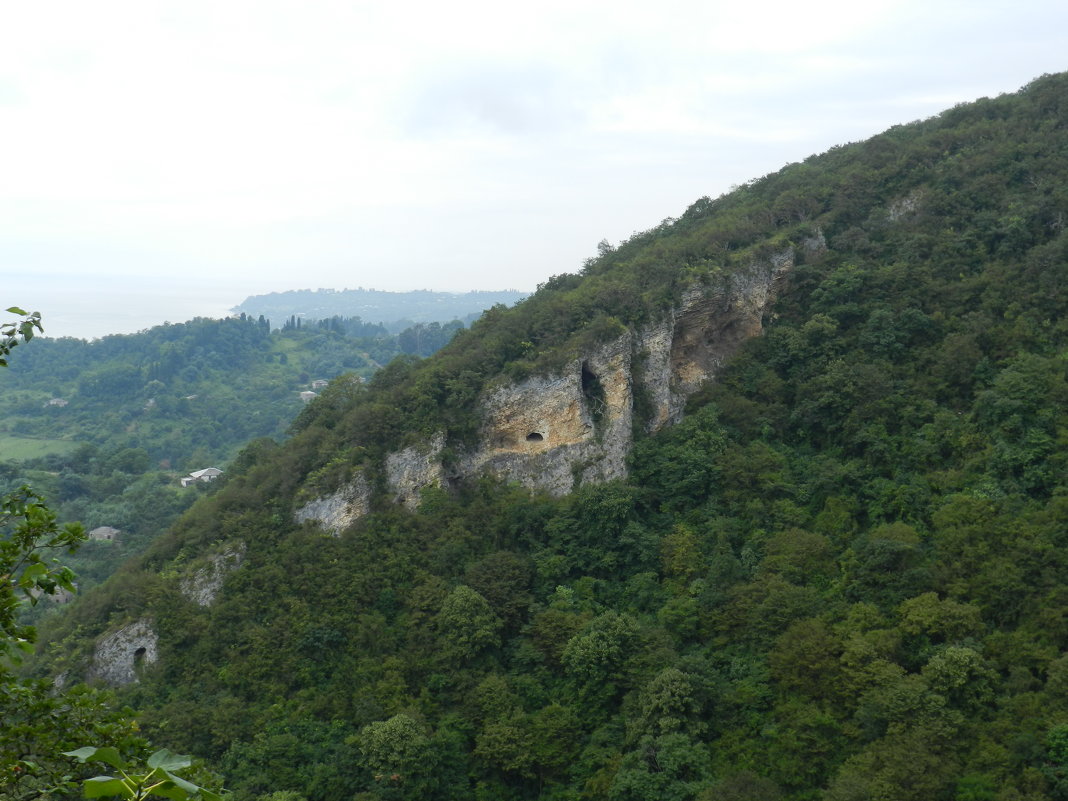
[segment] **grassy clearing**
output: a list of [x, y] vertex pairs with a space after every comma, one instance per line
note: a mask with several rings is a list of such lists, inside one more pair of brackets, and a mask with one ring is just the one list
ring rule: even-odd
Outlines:
[[16, 461], [34, 458], [52, 454], [66, 454], [71, 452], [78, 446], [78, 442], [69, 440], [21, 437], [0, 433], [0, 460], [7, 461]]

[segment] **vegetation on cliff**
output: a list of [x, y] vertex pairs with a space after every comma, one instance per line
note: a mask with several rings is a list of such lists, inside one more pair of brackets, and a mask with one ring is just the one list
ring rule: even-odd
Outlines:
[[[43, 495], [62, 519], [82, 521], [90, 530], [104, 525], [122, 531], [115, 541], [90, 541], [70, 560], [84, 589], [106, 578], [124, 559], [140, 553], [208, 488], [181, 489], [177, 476], [212, 466], [224, 467], [248, 441], [261, 437], [281, 438], [303, 405], [300, 393], [346, 372], [366, 378], [399, 353], [424, 358], [442, 346], [463, 326], [461, 321], [418, 323], [393, 336], [380, 324], [336, 316], [310, 325], [287, 322], [274, 331], [266, 318], [237, 317], [221, 320], [201, 319], [93, 341], [36, 338], [30, 348], [20, 348], [13, 368], [0, 374], [0, 402], [7, 412], [0, 422], [0, 493], [28, 483]], [[0, 355], [17, 345], [24, 331], [40, 330], [39, 318], [26, 315], [0, 330]]]
[[[1042, 77], [1016, 95], [979, 101], [790, 166], [599, 253], [579, 275], [557, 276], [516, 309], [494, 309], [429, 360], [393, 362], [364, 387], [336, 383], [298, 416], [289, 442], [257, 441], [236, 459], [221, 490], [197, 503], [150, 551], [76, 606], [51, 633], [51, 669], [76, 667], [111, 621], [147, 617], [159, 633], [160, 660], [123, 694], [159, 739], [214, 760], [238, 799], [258, 799], [281, 787], [309, 799], [759, 799], [1032, 801], [1068, 796], [1068, 75]], [[629, 477], [553, 499], [485, 478], [427, 491], [414, 513], [380, 498], [372, 513], [335, 538], [293, 520], [296, 491], [312, 476], [377, 470], [385, 453], [444, 430], [454, 447], [477, 432], [479, 395], [495, 382], [549, 369], [627, 327], [658, 319], [695, 283], [711, 284], [792, 246], [796, 265], [761, 338], [751, 341], [711, 386], [692, 398], [684, 421], [634, 447]], [[240, 540], [248, 550], [213, 604], [201, 607], [182, 595], [178, 576], [203, 551]]]

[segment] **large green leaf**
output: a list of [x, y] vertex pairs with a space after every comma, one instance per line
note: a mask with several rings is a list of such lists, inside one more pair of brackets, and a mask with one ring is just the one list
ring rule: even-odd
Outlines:
[[169, 772], [183, 769], [191, 765], [191, 757], [184, 755], [176, 754], [165, 748], [155, 752], [148, 758], [147, 763], [150, 768], [163, 770]]
[[72, 751], [64, 752], [64, 755], [76, 758], [79, 762], [96, 761], [101, 761], [117, 769], [122, 770], [126, 768], [126, 764], [119, 754], [118, 750], [113, 747], [101, 747], [88, 746]]
[[164, 771], [168, 777], [173, 783], [186, 792], [190, 794], [194, 794], [201, 790], [199, 786], [189, 781], [175, 775], [168, 771]]
[[186, 801], [189, 797], [190, 793], [185, 789], [179, 786], [174, 781], [168, 780], [152, 787], [150, 794], [170, 799], [173, 801]]
[[84, 794], [86, 798], [96, 798], [120, 796], [126, 798], [130, 797], [129, 787], [120, 779], [107, 776], [98, 776], [84, 781]]

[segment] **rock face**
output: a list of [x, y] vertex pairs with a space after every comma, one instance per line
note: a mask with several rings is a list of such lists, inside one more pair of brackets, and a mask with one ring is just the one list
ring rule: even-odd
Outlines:
[[584, 358], [573, 361], [559, 374], [531, 378], [521, 383], [496, 389], [484, 401], [481, 447], [462, 458], [460, 472], [464, 475], [491, 473], [558, 496], [569, 492], [578, 481], [601, 482], [622, 476], [631, 439], [633, 408], [631, 372], [633, 336], [629, 333]]
[[371, 496], [371, 487], [363, 476], [359, 475], [355, 479], [332, 494], [314, 499], [296, 511], [294, 517], [296, 522], [312, 521], [317, 522], [327, 531], [337, 537], [346, 528], [369, 511]]
[[[461, 457], [457, 473], [461, 477], [487, 472], [556, 495], [564, 495], [580, 483], [599, 483], [624, 476], [632, 438], [636, 394], [640, 393], [649, 414], [642, 422], [649, 432], [679, 421], [687, 399], [717, 372], [745, 341], [762, 333], [764, 316], [795, 259], [789, 248], [732, 275], [723, 285], [713, 289], [694, 287], [665, 318], [638, 331], [632, 331], [573, 362], [559, 373], [536, 377], [491, 391], [482, 401], [483, 417], [479, 446]], [[422, 470], [406, 473], [405, 498], [410, 501], [419, 487], [444, 481], [437, 465], [420, 463]], [[420, 453], [430, 456], [441, 448], [437, 443]], [[822, 243], [821, 233], [810, 246], [817, 250]]]
[[714, 377], [727, 360], [735, 354], [744, 342], [760, 334], [763, 329], [763, 316], [776, 294], [781, 280], [794, 264], [794, 250], [788, 249], [733, 274], [727, 286], [710, 292], [690, 290], [674, 315], [665, 377], [665, 366], [647, 359], [646, 375], [659, 373], [668, 389], [666, 406], [657, 406], [657, 414], [649, 429], [656, 430], [666, 424], [672, 424], [681, 419], [686, 400], [703, 384]]
[[208, 564], [182, 579], [179, 584], [179, 589], [185, 597], [201, 606], [210, 606], [214, 601], [222, 587], [225, 577], [239, 567], [243, 561], [246, 547], [241, 543], [209, 557]]
[[444, 436], [439, 434], [423, 447], [410, 447], [387, 456], [386, 463], [387, 482], [394, 495], [394, 501], [403, 504], [410, 509], [417, 508], [420, 498], [419, 492], [425, 487], [442, 485], [444, 478], [444, 472], [441, 460], [441, 454], [445, 444]]
[[122, 686], [137, 682], [139, 668], [154, 663], [158, 657], [157, 645], [158, 637], [148, 619], [140, 619], [100, 639], [96, 646], [87, 678], [99, 680], [113, 686]]
[[[624, 476], [634, 431], [636, 399], [640, 394], [644, 428], [651, 433], [681, 420], [687, 398], [715, 375], [745, 341], [763, 332], [763, 318], [795, 260], [792, 247], [738, 271], [715, 287], [693, 287], [664, 318], [637, 331], [630, 331], [569, 363], [562, 371], [491, 389], [482, 400], [482, 418], [478, 446], [458, 455], [446, 471], [442, 461], [446, 437], [439, 433], [424, 445], [395, 452], [386, 458], [386, 481], [395, 501], [415, 509], [422, 489], [481, 474], [489, 474], [558, 496], [568, 493], [581, 483], [600, 483]], [[315, 519], [336, 532], [367, 512], [370, 491], [365, 485], [351, 486], [307, 504], [297, 514], [297, 520]], [[820, 231], [802, 246], [810, 253], [826, 247]]]
[[555, 495], [564, 495], [580, 483], [598, 483], [625, 476], [627, 456], [631, 448], [636, 394], [641, 393], [651, 411], [644, 427], [652, 432], [681, 419], [686, 400], [718, 371], [745, 341], [762, 333], [764, 315], [784, 276], [793, 266], [794, 254], [791, 248], [734, 274], [724, 286], [711, 290], [698, 287], [687, 292], [680, 305], [663, 320], [636, 332], [630, 332], [570, 365], [560, 374], [534, 378], [496, 390], [485, 399], [480, 447], [463, 459], [461, 474], [488, 472]]
[[915, 214], [920, 205], [923, 198], [923, 192], [919, 189], [915, 189], [907, 195], [896, 200], [890, 203], [886, 210], [886, 217], [889, 222], [894, 223]]

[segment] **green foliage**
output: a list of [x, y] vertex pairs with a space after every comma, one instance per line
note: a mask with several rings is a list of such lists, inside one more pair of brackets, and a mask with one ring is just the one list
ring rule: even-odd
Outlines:
[[5, 661], [17, 655], [12, 649], [31, 650], [35, 635], [34, 627], [19, 623], [18, 608], [23, 598], [35, 604], [41, 595], [50, 595], [59, 590], [74, 591], [73, 572], [53, 559], [45, 558], [48, 551], [64, 550], [71, 553], [85, 538], [84, 529], [78, 524], [58, 525], [55, 513], [45, 505], [42, 498], [28, 487], [23, 486], [15, 492], [0, 498], [0, 671]]
[[0, 367], [8, 367], [7, 359], [13, 348], [22, 343], [28, 342], [34, 337], [35, 331], [43, 333], [40, 312], [29, 313], [18, 307], [13, 306], [7, 309], [7, 313], [18, 315], [21, 319], [14, 321], [6, 321], [0, 324]]
[[[73, 572], [45, 554], [60, 549], [72, 554], [87, 537], [81, 524], [58, 525], [56, 513], [31, 488], [24, 486], [0, 498], [0, 721], [0, 797], [7, 799], [58, 798], [70, 795], [84, 772], [73, 769], [63, 756], [100, 760], [122, 770], [128, 759], [144, 755], [148, 745], [129, 718], [128, 710], [115, 712], [107, 695], [78, 685], [65, 691], [45, 682], [15, 678], [8, 664], [18, 662], [16, 649], [30, 651], [36, 636], [36, 628], [19, 620], [20, 594], [31, 604], [62, 591], [74, 593]], [[219, 800], [219, 796], [172, 774], [191, 763], [164, 750], [147, 757], [148, 774], [134, 778], [124, 772], [122, 781], [106, 777], [84, 778], [85, 797], [119, 797], [139, 800], [153, 794], [181, 801], [191, 797]], [[26, 342], [32, 337], [32, 326], [41, 327], [36, 313], [20, 332]], [[120, 454], [122, 461], [143, 467], [141, 454], [131, 452]], [[93, 739], [100, 745], [64, 752], [75, 742]], [[13, 307], [12, 312], [26, 314]]]
[[[299, 414], [287, 443], [259, 440], [234, 462], [228, 483], [196, 505], [145, 553], [48, 630], [77, 644], [132, 615], [153, 614], [160, 627], [161, 662], [125, 694], [144, 708], [146, 727], [220, 764], [238, 801], [289, 791], [312, 801], [359, 798], [868, 800], [1049, 799], [1065, 797], [1064, 730], [1068, 714], [1068, 448], [1068, 230], [1068, 155], [1064, 135], [1068, 76], [1048, 76], [1017, 95], [982, 101], [789, 166], [598, 253], [577, 276], [557, 276], [515, 309], [494, 308], [430, 358], [396, 360], [363, 386], [336, 382]], [[478, 399], [504, 382], [568, 367], [581, 382], [582, 348], [666, 319], [682, 293], [699, 285], [713, 294], [757, 262], [790, 247], [796, 261], [759, 338], [749, 342], [689, 404], [683, 421], [651, 437], [638, 430], [627, 477], [550, 499], [491, 479], [462, 480], [463, 450], [479, 432]], [[386, 454], [444, 432], [449, 486], [426, 493], [414, 512], [392, 503], [384, 491]], [[370, 512], [335, 538], [293, 521], [293, 509], [357, 475], [377, 488]], [[206, 554], [240, 542], [247, 550], [209, 608], [182, 596], [179, 577]], [[71, 498], [140, 459], [132, 444], [95, 456], [116, 469], [52, 477]], [[586, 379], [587, 405], [611, 388]]]
[[178, 755], [164, 749], [154, 752], [146, 759], [144, 767], [140, 769], [124, 760], [118, 750], [112, 747], [86, 746], [64, 754], [81, 762], [100, 762], [118, 771], [118, 777], [102, 775], [86, 779], [83, 784], [85, 798], [116, 798], [140, 801], [155, 796], [178, 801], [189, 799], [202, 799], [206, 801], [220, 801], [223, 797], [176, 774], [192, 765], [192, 760], [187, 756]]

